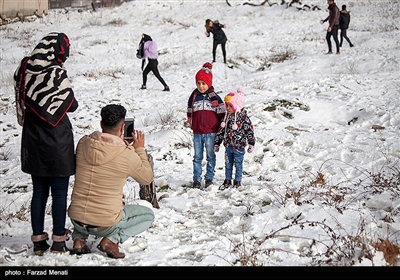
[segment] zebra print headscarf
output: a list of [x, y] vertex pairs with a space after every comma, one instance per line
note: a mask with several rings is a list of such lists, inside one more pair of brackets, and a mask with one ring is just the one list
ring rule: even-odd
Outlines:
[[23, 126], [24, 113], [25, 107], [29, 107], [36, 115], [53, 126], [56, 126], [69, 109], [74, 100], [74, 94], [65, 69], [63, 69], [62, 64], [69, 56], [69, 38], [63, 33], [57, 33], [53, 32], [44, 37], [33, 50], [30, 57], [25, 57], [21, 62], [14, 74], [16, 99], [17, 115], [18, 123]]

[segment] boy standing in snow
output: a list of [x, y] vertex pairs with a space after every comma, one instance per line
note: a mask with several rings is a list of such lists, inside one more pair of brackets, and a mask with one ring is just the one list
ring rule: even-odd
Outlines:
[[188, 100], [187, 111], [187, 121], [193, 131], [193, 141], [194, 147], [193, 168], [194, 172], [193, 177], [193, 188], [198, 188], [203, 189], [201, 186], [202, 164], [204, 148], [205, 148], [207, 161], [205, 179], [205, 189], [213, 183], [215, 164], [216, 166], [216, 156], [214, 150], [214, 142], [217, 131], [225, 113], [225, 108], [224, 103], [220, 97], [215, 92], [212, 83], [212, 64], [207, 62], [203, 66], [196, 74], [195, 78], [196, 82], [196, 89], [193, 91]]
[[235, 166], [234, 187], [239, 187], [241, 184], [243, 169], [243, 162], [246, 144], [249, 144], [247, 151], [250, 154], [254, 149], [255, 142], [254, 133], [254, 129], [251, 121], [247, 114], [247, 111], [243, 108], [244, 104], [244, 94], [245, 90], [243, 88], [239, 88], [236, 93], [230, 92], [224, 99], [226, 107], [226, 114], [215, 139], [214, 151], [218, 153], [220, 144], [223, 143], [225, 147], [225, 180], [218, 190], [223, 190], [232, 186], [232, 180], [233, 166]]

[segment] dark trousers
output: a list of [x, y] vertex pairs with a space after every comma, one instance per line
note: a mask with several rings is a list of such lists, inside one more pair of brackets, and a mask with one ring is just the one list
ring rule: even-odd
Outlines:
[[212, 52], [213, 58], [213, 62], [217, 61], [216, 60], [216, 50], [218, 45], [221, 44], [222, 51], [223, 55], [224, 63], [226, 63], [226, 42], [222, 43], [217, 43], [214, 39], [213, 44], [213, 48]]
[[67, 205], [67, 196], [69, 181], [69, 177], [40, 177], [32, 175], [33, 191], [31, 202], [31, 222], [33, 233], [33, 235], [39, 235], [44, 233], [45, 210], [50, 191], [51, 189], [52, 203], [51, 213], [53, 222], [53, 234], [59, 236], [65, 235], [65, 228]]
[[332, 47], [331, 38], [333, 35], [334, 42], [335, 40], [336, 47], [336, 51], [339, 52], [340, 50], [338, 37], [338, 33], [339, 25], [334, 25], [331, 31], [326, 33], [326, 38], [328, 46], [328, 51], [331, 52], [332, 52]]
[[147, 81], [147, 75], [152, 71], [155, 76], [161, 83], [164, 87], [167, 87], [167, 85], [163, 78], [161, 76], [158, 69], [158, 60], [156, 59], [148, 59], [148, 62], [144, 70], [143, 71], [143, 85], [146, 85]]
[[347, 39], [346, 40], [349, 44], [351, 46], [353, 45], [350, 40], [347, 36], [347, 29], [341, 29], [340, 36], [340, 47], [341, 47], [343, 42], [343, 38]]

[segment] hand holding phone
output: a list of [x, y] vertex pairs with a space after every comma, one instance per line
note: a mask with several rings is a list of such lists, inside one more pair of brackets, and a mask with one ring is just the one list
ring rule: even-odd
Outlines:
[[132, 134], [134, 131], [134, 118], [125, 118], [124, 135], [124, 139], [127, 140], [131, 140], [133, 139]]

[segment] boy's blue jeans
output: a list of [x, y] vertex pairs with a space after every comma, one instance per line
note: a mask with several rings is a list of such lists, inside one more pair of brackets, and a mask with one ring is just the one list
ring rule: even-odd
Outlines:
[[235, 175], [234, 180], [236, 181], [240, 181], [242, 180], [243, 168], [243, 162], [244, 158], [245, 150], [244, 148], [236, 149], [231, 148], [233, 147], [226, 147], [225, 150], [225, 179], [230, 180], [232, 180], [233, 168], [234, 165], [235, 169]]
[[74, 225], [74, 229], [72, 233], [72, 239], [75, 240], [79, 238], [87, 239], [90, 234], [101, 237], [107, 237], [111, 242], [116, 243], [121, 243], [125, 242], [128, 238], [132, 237], [148, 229], [152, 224], [154, 220], [154, 212], [150, 208], [140, 205], [125, 205], [123, 211], [123, 216], [121, 220], [113, 226], [103, 229], [100, 231], [95, 227], [89, 227], [83, 226], [77, 223], [72, 219], [71, 220], [72, 224]]
[[193, 173], [193, 181], [201, 182], [202, 168], [202, 164], [204, 149], [205, 147], [206, 155], [206, 162], [207, 160], [205, 179], [208, 180], [213, 180], [214, 176], [214, 171], [216, 164], [216, 157], [214, 149], [214, 141], [217, 133], [209, 133], [207, 134], [194, 134], [193, 137], [194, 148], [193, 167], [194, 172]]

